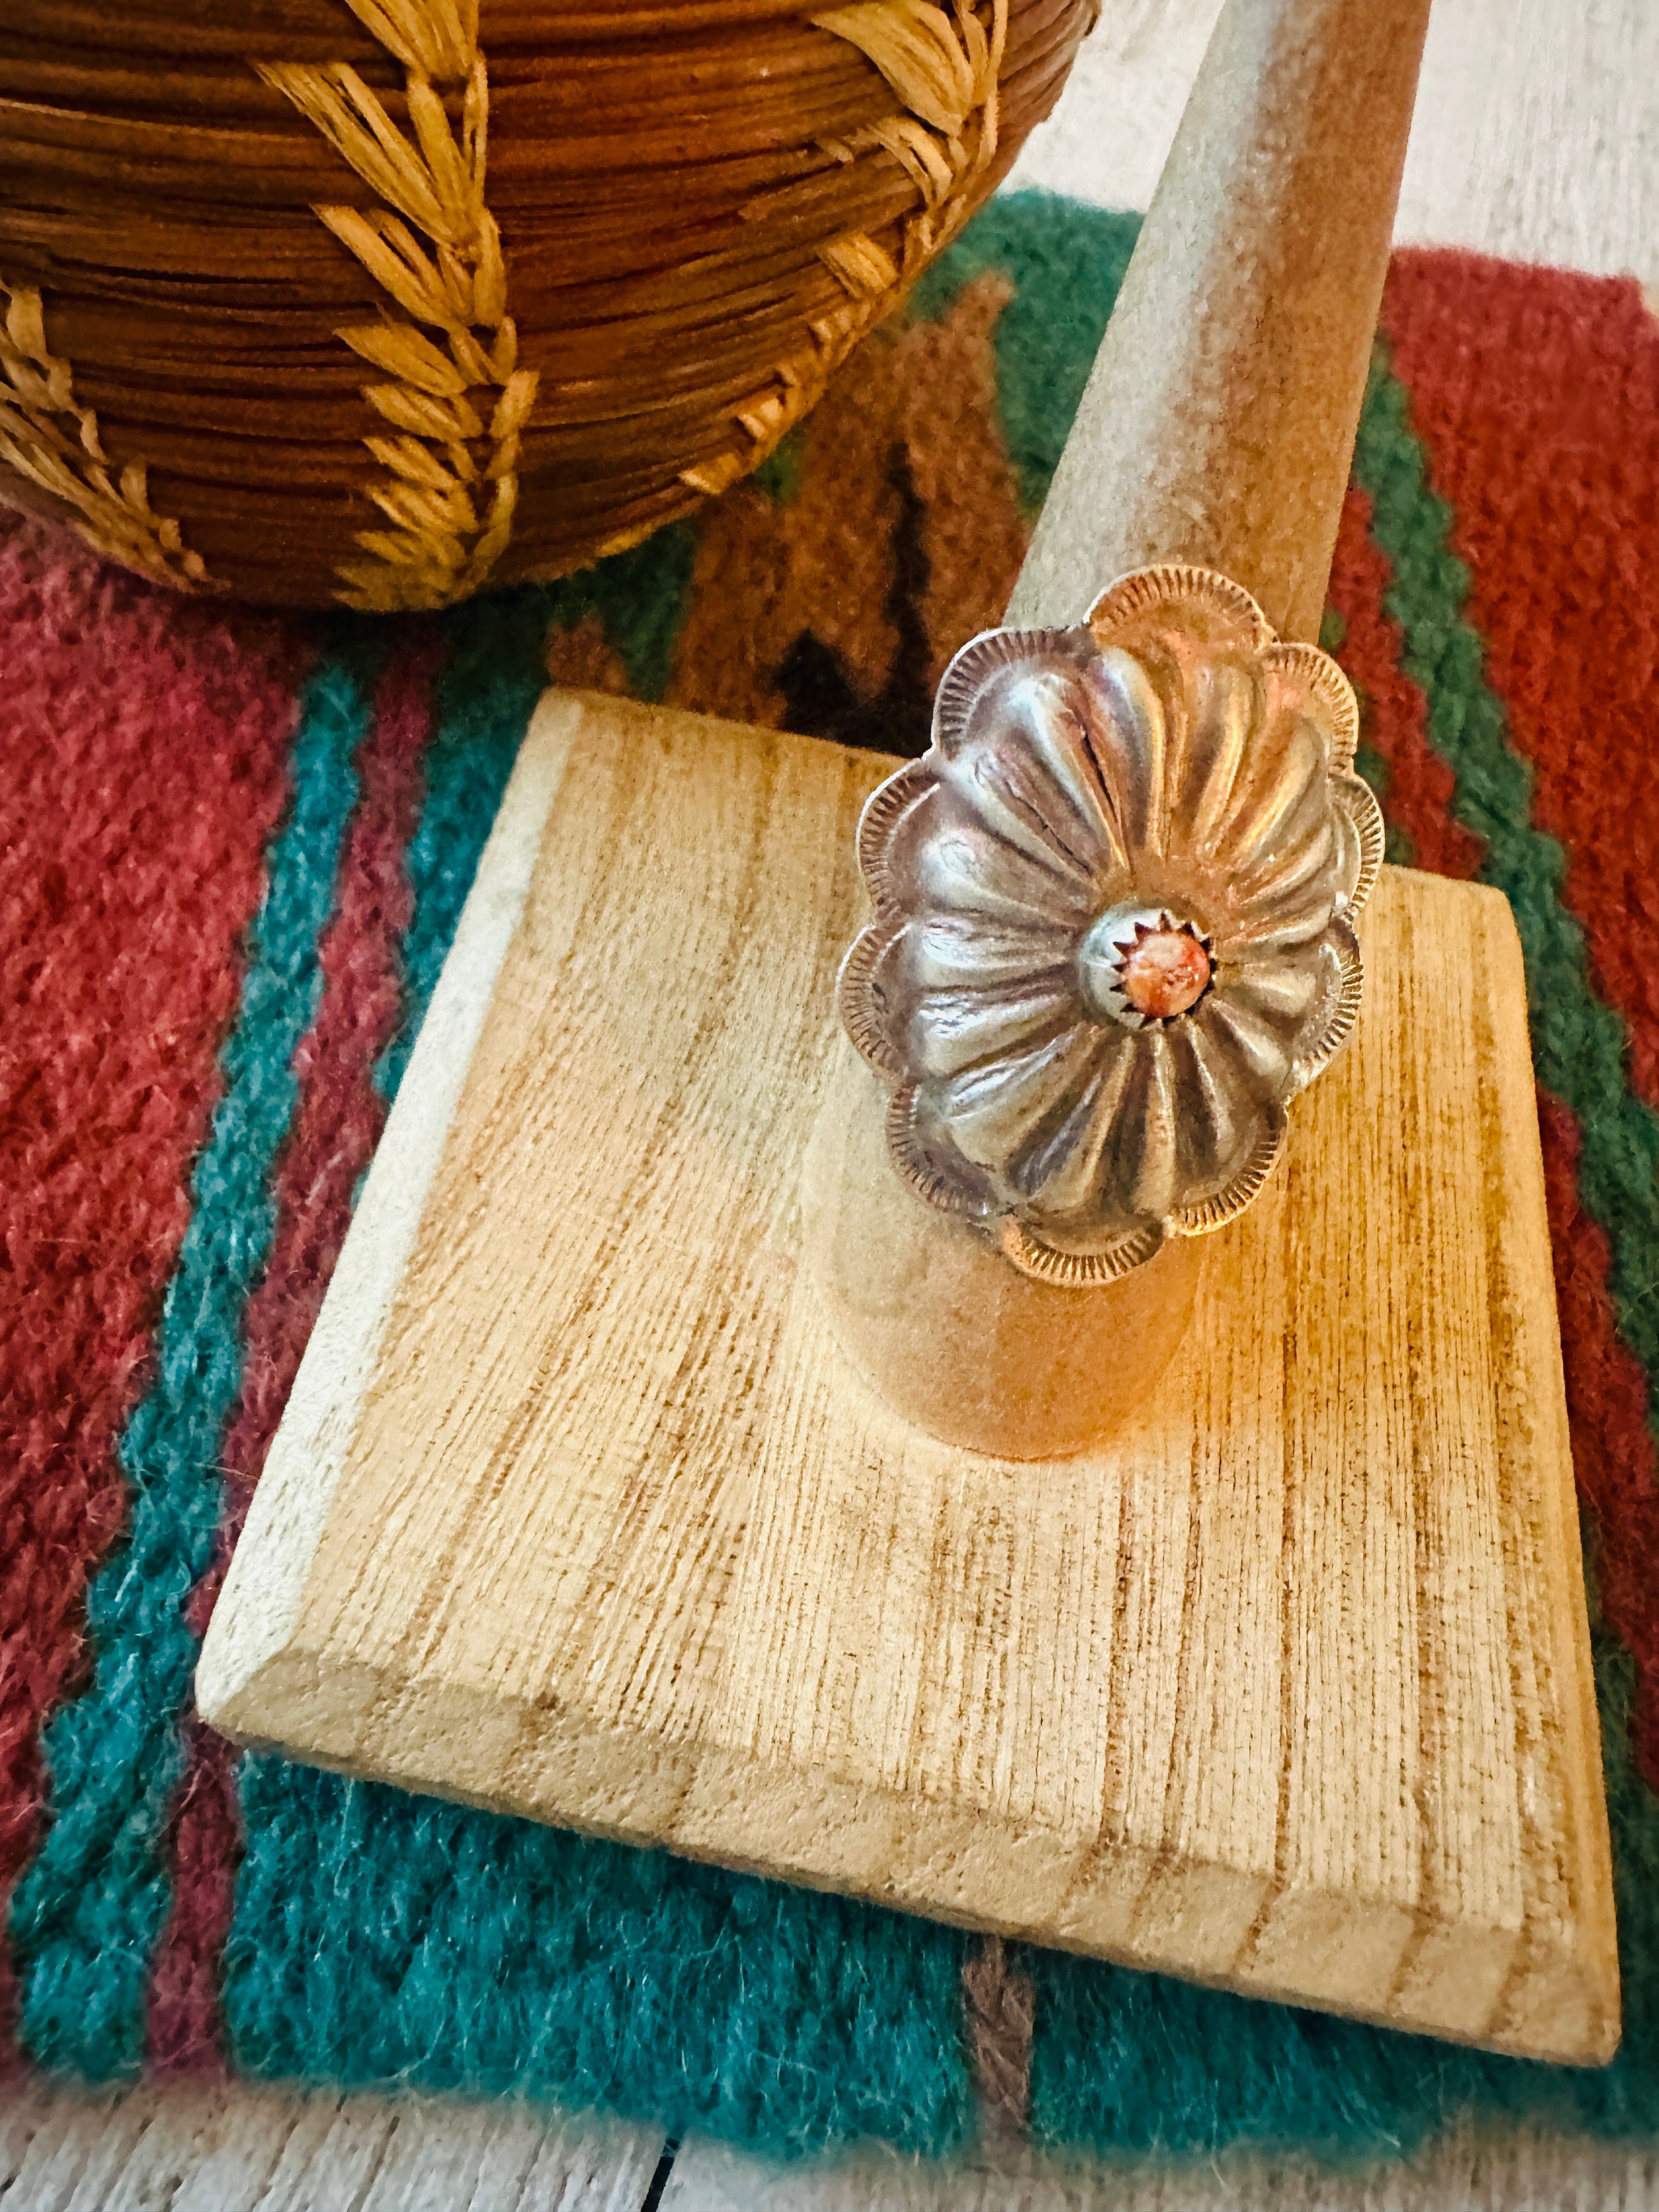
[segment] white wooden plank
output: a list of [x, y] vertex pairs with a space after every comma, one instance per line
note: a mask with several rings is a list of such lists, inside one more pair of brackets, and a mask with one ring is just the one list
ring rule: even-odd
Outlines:
[[1099, 2162], [1012, 2152], [1001, 2159], [929, 2166], [872, 2151], [824, 2164], [785, 2167], [745, 2156], [695, 2137], [680, 2149], [659, 2212], [1640, 2212], [1659, 2203], [1659, 2156], [1651, 2147], [1608, 2143], [1588, 2136], [1522, 2130], [1498, 2133], [1457, 2130], [1411, 2161], [1384, 2161], [1334, 2172], [1298, 2155], [1231, 2154], [1223, 2158]]
[[1223, 0], [1104, 0], [1099, 22], [1080, 51], [1054, 112], [1029, 138], [1002, 189], [1010, 191], [1036, 187], [1105, 207], [1144, 210], [1148, 206]]
[[[1659, 7], [1638, 0], [1437, 0], [1431, 23], [1396, 228], [1400, 240], [1462, 246], [1502, 257], [1659, 278]], [[1006, 188], [1039, 186], [1108, 207], [1147, 206], [1220, 0], [1106, 0], [1100, 23], [1084, 49], [1054, 116], [1029, 140]]]
[[641, 2212], [663, 2149], [660, 2132], [592, 2115], [574, 2116], [507, 2103], [296, 2094], [248, 2084], [155, 2084], [117, 2095], [91, 2096], [38, 2081], [15, 2079], [0, 2090], [0, 2205], [5, 2212]]
[[[361, 2212], [379, 2185], [375, 2212], [419, 2205], [391, 2151], [398, 2120], [422, 2115], [404, 2138], [449, 2178], [449, 2203], [475, 2212], [637, 2212], [654, 2171], [659, 2139], [635, 2130], [604, 2172], [573, 2170], [566, 2123], [518, 2119], [537, 2132], [538, 2149], [517, 2180], [489, 2111], [452, 2103], [291, 2098], [258, 2088], [148, 2090], [100, 2104], [15, 2081], [0, 2091], [0, 2207], [6, 2212]], [[1659, 281], [1659, 6], [1638, 0], [1437, 0], [1400, 215], [1398, 235]], [[807, 2179], [694, 2144], [680, 2154], [663, 2198], [663, 2212], [832, 2212], [855, 2205], [870, 2212], [1206, 2212], [1283, 2206], [1285, 2212], [1629, 2212], [1659, 2203], [1659, 2165], [1651, 2152], [1528, 2133], [1484, 2143], [1463, 2136], [1407, 2171], [1333, 2180], [1294, 2162], [1246, 2161], [1148, 2175], [1086, 2167], [938, 2174], [872, 2160], [830, 2194], [801, 2196]], [[1115, 207], [1146, 205], [1220, 0], [1109, 0], [1055, 117], [1030, 143], [1011, 179]]]

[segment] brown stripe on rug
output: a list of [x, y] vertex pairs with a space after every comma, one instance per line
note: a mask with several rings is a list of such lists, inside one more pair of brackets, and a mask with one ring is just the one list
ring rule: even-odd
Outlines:
[[970, 1951], [963, 1965], [964, 2024], [980, 2112], [981, 2142], [987, 2145], [1019, 2142], [1027, 2136], [1035, 1998], [1033, 1986], [1001, 1936], [986, 1936]]

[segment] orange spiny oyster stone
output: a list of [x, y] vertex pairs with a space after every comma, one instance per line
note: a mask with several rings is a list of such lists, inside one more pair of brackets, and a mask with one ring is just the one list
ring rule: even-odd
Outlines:
[[1142, 930], [1121, 962], [1120, 988], [1127, 1000], [1147, 1018], [1165, 1019], [1188, 1011], [1199, 1000], [1209, 983], [1212, 971], [1209, 956], [1198, 937], [1185, 929]]

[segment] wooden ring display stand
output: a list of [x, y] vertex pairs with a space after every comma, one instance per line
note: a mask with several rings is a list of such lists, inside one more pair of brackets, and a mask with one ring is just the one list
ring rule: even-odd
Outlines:
[[[861, 915], [852, 831], [884, 763], [817, 742], [554, 692], [529, 732], [214, 1617], [197, 1682], [202, 1712], [236, 1737], [357, 1773], [866, 1897], [971, 1926], [1538, 2057], [1603, 2061], [1619, 2036], [1610, 1862], [1519, 950], [1504, 901], [1481, 888], [1385, 870], [1363, 926], [1367, 996], [1356, 1038], [1293, 1109], [1287, 1153], [1256, 1202], [1164, 1284], [1181, 1357], [1142, 1388], [1127, 1296], [1115, 1306], [1023, 1278], [878, 1172], [880, 1092], [836, 1025], [833, 978]], [[1011, 612], [1019, 622], [1068, 623], [1118, 571], [1158, 558], [1224, 569], [1294, 638], [1316, 628], [1372, 333], [1426, 13], [1425, 0], [1229, 0], [1138, 250]], [[837, 1277], [844, 1308], [914, 1350], [911, 1382], [868, 1388], [824, 1315]]]

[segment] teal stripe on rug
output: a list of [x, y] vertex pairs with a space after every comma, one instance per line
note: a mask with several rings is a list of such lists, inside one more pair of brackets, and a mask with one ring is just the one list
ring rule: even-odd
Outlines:
[[1426, 696], [1429, 741], [1455, 772], [1451, 813], [1489, 846], [1480, 878], [1503, 890], [1513, 907], [1525, 958], [1534, 1064], [1539, 1080], [1574, 1112], [1583, 1132], [1578, 1185], [1586, 1208], [1608, 1235], [1613, 1252], [1609, 1284], [1621, 1334], [1648, 1373], [1659, 1410], [1659, 1310], [1651, 1273], [1659, 1247], [1659, 1116], [1629, 1090], [1625, 1026], [1594, 992], [1582, 929], [1561, 896], [1566, 859], [1559, 843], [1530, 824], [1531, 768], [1508, 742], [1503, 704], [1484, 679], [1482, 640], [1464, 616], [1470, 580], [1451, 543], [1452, 510], [1429, 486], [1425, 451], [1411, 427], [1409, 396], [1377, 348], [1355, 453], [1354, 477], [1373, 500], [1372, 536], [1395, 572], [1384, 605], [1405, 633], [1401, 666]]
[[131, 1492], [130, 1530], [90, 1583], [86, 1610], [94, 1671], [86, 1692], [59, 1712], [45, 1733], [49, 1825], [40, 1851], [14, 1893], [10, 1931], [21, 1981], [21, 2040], [39, 2064], [97, 2081], [134, 2075], [143, 2054], [145, 1976], [172, 1898], [163, 1855], [167, 1814], [183, 1765], [178, 1729], [198, 1646], [184, 1620], [187, 1598], [209, 1563], [222, 1501], [216, 1468], [222, 1435], [241, 1382], [241, 1314], [267, 1255], [274, 1223], [270, 1172], [290, 1124], [297, 1088], [290, 1061], [319, 997], [318, 942], [331, 908], [340, 846], [357, 789], [352, 757], [368, 725], [370, 706], [364, 654], [349, 649], [324, 659], [307, 684], [292, 759], [293, 803], [269, 849], [267, 891], [249, 934], [238, 1013], [221, 1056], [223, 1091], [191, 1177], [191, 1213], [158, 1324], [155, 1379], [131, 1416], [117, 1450]]
[[[1298, 2145], [1336, 2158], [1408, 2151], [1462, 2113], [1632, 2135], [1659, 2130], [1659, 1804], [1635, 1772], [1628, 1731], [1634, 1668], [1622, 1645], [1599, 1630], [1594, 1639], [1615, 1870], [1625, 2020], [1622, 2049], [1607, 2069], [1570, 2069], [1506, 2059], [1054, 1954], [1029, 1954], [1039, 2000], [1032, 2077], [1034, 2126], [1044, 2139], [1109, 2150], [1212, 2154], [1237, 2142]], [[1466, 617], [1469, 575], [1451, 546], [1452, 512], [1430, 489], [1426, 452], [1411, 426], [1409, 398], [1379, 350], [1369, 383], [1355, 454], [1354, 479], [1372, 499], [1372, 538], [1394, 572], [1384, 605], [1403, 630], [1402, 666], [1426, 696], [1429, 738], [1455, 774], [1452, 812], [1489, 846], [1482, 876], [1510, 897], [1525, 953], [1535, 1062], [1540, 1079], [1577, 1112], [1583, 1132], [1580, 1190], [1630, 1278], [1659, 1247], [1655, 1117], [1628, 1092], [1620, 1021], [1594, 997], [1579, 927], [1560, 901], [1563, 854], [1529, 820], [1530, 770], [1508, 742], [1503, 704], [1485, 680], [1483, 641]], [[1622, 1334], [1656, 1382], [1659, 1328], [1614, 1289]]]
[[1487, 2124], [1578, 2128], [1608, 2136], [1650, 2136], [1659, 2126], [1659, 1808], [1636, 1772], [1627, 1748], [1633, 1668], [1623, 1646], [1602, 1633], [1595, 1638], [1624, 1979], [1625, 2041], [1608, 2069], [1576, 2069], [1509, 2059], [1050, 1952], [1023, 1954], [1038, 1996], [1032, 2075], [1032, 2127], [1042, 2142], [1115, 2154], [1156, 2152], [1207, 2159], [1238, 2145], [1291, 2149], [1330, 2162], [1410, 2154], [1431, 2136], [1467, 2115]]
[[[961, 1936], [911, 1918], [313, 1771], [276, 1758], [246, 1758], [238, 1779], [246, 1838], [225, 1960], [225, 2018], [238, 2065], [258, 2076], [556, 2098], [794, 2152], [873, 2135], [922, 2153], [959, 2144], [971, 2124], [972, 2100], [962, 2034]], [[684, 610], [695, 539], [675, 529], [576, 578], [457, 611], [420, 822], [408, 856], [414, 911], [404, 942], [405, 1023], [378, 1079], [395, 1094], [544, 675], [546, 634], [596, 612], [640, 696], [661, 696]]]
[[680, 526], [665, 530], [643, 545], [553, 586], [528, 587], [461, 606], [449, 618], [451, 650], [436, 691], [437, 728], [426, 760], [426, 798], [407, 859], [414, 910], [402, 946], [404, 987], [403, 1018], [377, 1069], [376, 1082], [388, 1101], [395, 1097], [530, 716], [546, 684], [546, 641], [551, 629], [571, 627], [590, 611], [599, 615], [639, 698], [659, 699], [668, 682], [673, 645], [684, 620], [696, 543], [690, 531]]
[[[1659, 1249], [1659, 1117], [1631, 1091], [1625, 1024], [1594, 990], [1583, 930], [1562, 896], [1566, 860], [1559, 844], [1531, 823], [1532, 769], [1510, 742], [1504, 703], [1486, 679], [1484, 641], [1468, 617], [1470, 574], [1453, 547], [1454, 511], [1431, 488], [1429, 451], [1413, 426], [1410, 396], [1380, 343], [1373, 361], [1354, 458], [1354, 477], [1372, 501], [1371, 537], [1393, 571], [1383, 606], [1402, 629], [1401, 668], [1425, 696], [1428, 740], [1454, 773], [1450, 813], [1487, 843], [1479, 878], [1505, 892], [1523, 945], [1534, 1070], [1540, 1083], [1571, 1109], [1580, 1125], [1579, 1198], [1611, 1243], [1608, 1286], [1621, 1338], [1647, 1373], [1652, 1421], [1659, 1412], [1659, 1318], [1652, 1297], [1652, 1267]], [[1595, 1635], [1604, 1764], [1612, 1823], [1625, 2028], [1623, 2046], [1610, 2069], [1555, 2075], [1576, 2124], [1616, 2134], [1659, 2128], [1659, 1802], [1638, 1775], [1631, 1749], [1632, 1661], [1609, 1632]], [[1517, 2083], [1547, 2073], [1496, 2065], [1491, 2081], [1498, 2110], [1507, 2118], [1515, 2109]]]
[[910, 2153], [937, 2154], [961, 2145], [971, 2124], [972, 2104], [962, 2030], [962, 1936], [850, 1900], [782, 1886], [264, 1758], [246, 1758], [240, 1779], [247, 1838], [226, 1957], [225, 2014], [238, 2067], [265, 2078], [554, 2100], [565, 2106], [607, 2107], [678, 2134], [693, 2128], [790, 2155], [873, 2136]]
[[552, 614], [552, 592], [533, 588], [467, 604], [447, 617], [449, 652], [434, 691], [434, 731], [424, 760], [425, 793], [416, 828], [404, 860], [411, 892], [411, 918], [402, 939], [403, 1006], [398, 1029], [379, 1060], [375, 1082], [387, 1101], [395, 1097], [536, 699], [545, 686], [544, 644]]
[[[1035, 518], [1044, 501], [1130, 259], [1142, 219], [1138, 214], [1086, 209], [1047, 192], [1029, 191], [996, 197], [978, 214], [960, 239], [917, 281], [909, 311], [920, 319], [940, 315], [965, 285], [985, 273], [1000, 270], [1018, 279], [1017, 288], [998, 319], [994, 336], [1000, 416], [1026, 517]], [[1079, 608], [1091, 596], [1087, 579], [1079, 580]]]

